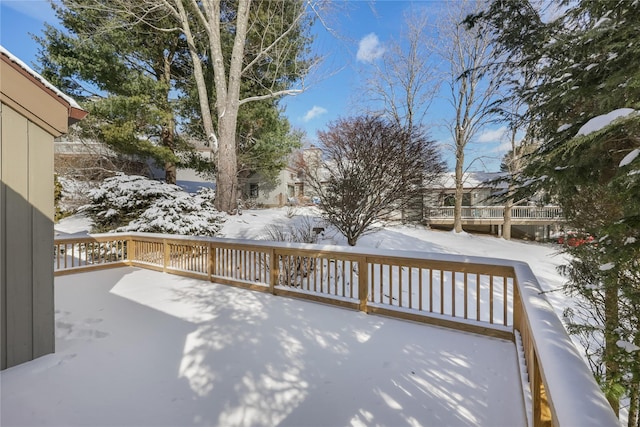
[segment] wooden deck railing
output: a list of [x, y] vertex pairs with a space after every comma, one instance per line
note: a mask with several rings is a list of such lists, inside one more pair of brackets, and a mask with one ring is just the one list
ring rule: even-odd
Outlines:
[[[547, 206], [543, 207], [529, 206], [513, 206], [511, 214], [512, 220], [526, 220], [531, 222], [542, 221], [546, 222], [552, 220], [563, 221], [563, 214], [561, 208], [557, 206]], [[504, 206], [462, 206], [461, 219], [472, 220], [487, 220], [496, 219], [501, 220], [504, 216]], [[454, 206], [444, 206], [442, 207], [430, 207], [425, 209], [425, 217], [433, 219], [454, 219]]]
[[522, 353], [528, 376], [522, 388], [531, 390], [531, 399], [527, 402], [529, 426], [614, 426], [618, 421], [591, 374], [544, 295], [528, 265], [506, 260], [413, 252], [366, 250], [358, 248], [133, 233], [96, 235], [82, 238], [59, 238], [55, 240], [54, 268], [57, 275], [121, 266], [135, 266], [282, 295], [308, 299], [363, 311], [432, 324], [515, 341]]

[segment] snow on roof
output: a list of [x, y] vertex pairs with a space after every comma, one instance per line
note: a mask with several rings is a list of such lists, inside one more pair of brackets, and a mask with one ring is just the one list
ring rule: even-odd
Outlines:
[[59, 97], [65, 101], [70, 107], [78, 109], [83, 110], [77, 102], [72, 98], [61, 91], [43, 77], [6, 49], [4, 46], [0, 45], [0, 54], [7, 56], [10, 60], [28, 73], [38, 81], [46, 87], [51, 90]]
[[[463, 188], [502, 188], [506, 187], [506, 182], [492, 183], [506, 174], [502, 172], [467, 172], [463, 174]], [[434, 183], [429, 186], [432, 188], [455, 188], [455, 173], [445, 173], [438, 177]]]

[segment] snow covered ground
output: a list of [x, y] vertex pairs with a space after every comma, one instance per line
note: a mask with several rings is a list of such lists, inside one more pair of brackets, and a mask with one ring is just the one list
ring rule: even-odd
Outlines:
[[[503, 341], [354, 312], [133, 268], [109, 270], [56, 278], [57, 353], [1, 372], [1, 425], [429, 425], [434, 426], [467, 425], [513, 426], [525, 424], [514, 345]], [[563, 280], [555, 268], [565, 261], [555, 245], [503, 240], [495, 237], [434, 231], [415, 226], [392, 226], [362, 238], [357, 246], [508, 258], [528, 262], [545, 290], [559, 289]], [[311, 208], [244, 211], [244, 215], [229, 217], [220, 234], [228, 238], [266, 239], [268, 225], [286, 226], [316, 214]], [[71, 217], [56, 225], [57, 233], [82, 233], [91, 223], [80, 217]], [[569, 301], [559, 290], [547, 294], [559, 315]], [[322, 242], [346, 244], [342, 237], [327, 227]]]

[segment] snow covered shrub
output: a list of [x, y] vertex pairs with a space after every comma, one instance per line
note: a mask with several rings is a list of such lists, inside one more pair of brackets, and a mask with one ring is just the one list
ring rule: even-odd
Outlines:
[[177, 194], [174, 199], [158, 199], [137, 218], [125, 226], [120, 227], [115, 231], [133, 231], [205, 236], [215, 236], [225, 219], [225, 214], [217, 211], [214, 206], [215, 191], [208, 189], [203, 189], [194, 195], [184, 192]]
[[60, 190], [59, 198], [56, 205], [60, 212], [61, 213], [60, 218], [75, 213], [89, 203], [91, 190], [97, 188], [99, 184], [95, 181], [85, 180], [67, 177], [69, 176], [56, 175]]
[[225, 216], [213, 208], [215, 193], [211, 190], [205, 190], [193, 195], [183, 191], [180, 187], [149, 179], [141, 176], [119, 174], [113, 177], [105, 179], [101, 186], [88, 194], [92, 202], [83, 208], [95, 222], [94, 232], [114, 231], [142, 231], [164, 233], [212, 236], [219, 230]]

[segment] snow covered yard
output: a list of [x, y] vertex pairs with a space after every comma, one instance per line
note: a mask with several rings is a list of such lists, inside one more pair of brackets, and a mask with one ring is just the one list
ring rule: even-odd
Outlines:
[[1, 425], [324, 425], [344, 425], [517, 426], [525, 423], [514, 345], [510, 342], [274, 296], [136, 268], [117, 269], [56, 277], [57, 353], [2, 371]]

